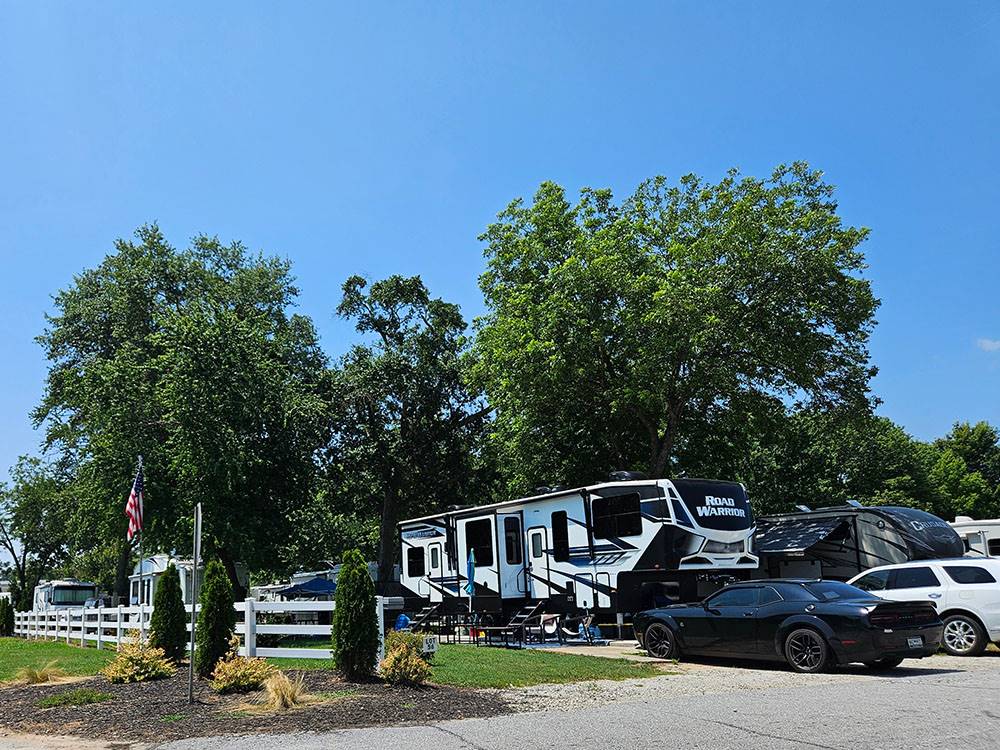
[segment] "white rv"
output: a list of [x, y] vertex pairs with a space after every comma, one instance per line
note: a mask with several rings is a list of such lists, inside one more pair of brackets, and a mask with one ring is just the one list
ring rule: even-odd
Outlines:
[[992, 557], [1000, 557], [1000, 519], [994, 519], [978, 521], [966, 516], [959, 516], [950, 524], [964, 541], [969, 551]]
[[34, 589], [33, 610], [40, 611], [58, 609], [79, 608], [84, 606], [88, 600], [95, 599], [98, 595], [98, 587], [95, 583], [71, 579], [58, 579], [60, 580], [42, 581]]
[[[409, 607], [438, 604], [442, 612], [475, 611], [497, 613], [514, 611], [530, 603], [545, 601], [548, 611], [570, 611], [585, 608], [623, 613], [639, 611], [659, 602], [694, 600], [732, 576], [745, 577], [759, 565], [751, 547], [755, 524], [744, 486], [737, 483], [698, 479], [647, 480], [622, 472], [611, 476], [624, 479], [587, 487], [553, 491], [503, 503], [451, 511], [400, 523], [402, 554], [401, 582]], [[471, 603], [467, 592], [469, 552], [474, 554], [474, 591]]]
[[[158, 583], [170, 563], [174, 563], [179, 573], [183, 604], [190, 604], [193, 595], [194, 575], [192, 560], [175, 558], [170, 555], [161, 553], [146, 558], [138, 563], [129, 577], [129, 603], [140, 604], [140, 580], [142, 584], [141, 604], [153, 604]], [[238, 580], [245, 590], [249, 584], [249, 576], [242, 563], [236, 563], [236, 574]], [[199, 588], [204, 571], [204, 564], [201, 563], [197, 575]]]

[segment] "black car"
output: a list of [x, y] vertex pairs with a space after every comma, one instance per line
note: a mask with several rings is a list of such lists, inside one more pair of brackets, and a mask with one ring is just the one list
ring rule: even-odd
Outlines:
[[816, 580], [782, 579], [739, 583], [725, 587], [701, 603], [672, 605], [639, 613], [633, 621], [637, 639], [652, 657], [676, 658], [683, 654], [783, 660], [798, 672], [817, 672], [833, 664], [860, 662], [873, 669], [884, 670], [897, 666], [904, 658], [922, 658], [938, 651], [944, 625], [930, 602], [890, 602], [842, 582]]

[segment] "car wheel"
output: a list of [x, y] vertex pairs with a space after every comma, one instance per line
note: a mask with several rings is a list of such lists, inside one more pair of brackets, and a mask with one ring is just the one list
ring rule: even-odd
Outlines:
[[660, 659], [671, 659], [676, 657], [677, 653], [676, 639], [670, 628], [661, 623], [653, 623], [645, 631], [643, 643], [648, 654], [652, 657]]
[[945, 618], [942, 642], [943, 649], [951, 655], [960, 656], [975, 656], [981, 654], [987, 646], [986, 634], [978, 621], [966, 615], [956, 614]]
[[817, 631], [807, 628], [802, 628], [793, 631], [785, 638], [784, 653], [786, 660], [793, 670], [802, 673], [814, 673], [822, 671], [828, 664], [830, 659], [830, 653], [828, 645], [823, 637]]
[[873, 661], [864, 662], [865, 667], [874, 671], [887, 671], [895, 668], [901, 664], [904, 658], [884, 658]]

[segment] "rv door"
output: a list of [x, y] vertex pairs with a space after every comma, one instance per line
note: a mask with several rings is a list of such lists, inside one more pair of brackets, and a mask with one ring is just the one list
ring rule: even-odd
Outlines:
[[524, 598], [527, 594], [525, 583], [525, 543], [521, 512], [497, 514], [497, 533], [499, 538], [500, 584], [501, 597], [505, 599]]
[[549, 548], [547, 531], [545, 527], [538, 527], [528, 530], [528, 565], [527, 572], [530, 597], [534, 599], [547, 599], [550, 595], [548, 559], [548, 552]]

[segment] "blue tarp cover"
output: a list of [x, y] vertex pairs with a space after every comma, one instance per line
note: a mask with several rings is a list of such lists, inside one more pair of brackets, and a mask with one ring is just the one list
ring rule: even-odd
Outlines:
[[314, 597], [329, 596], [334, 594], [336, 587], [334, 583], [326, 579], [320, 578], [316, 578], [300, 584], [295, 585], [277, 592], [281, 596], [288, 598], [303, 597]]

